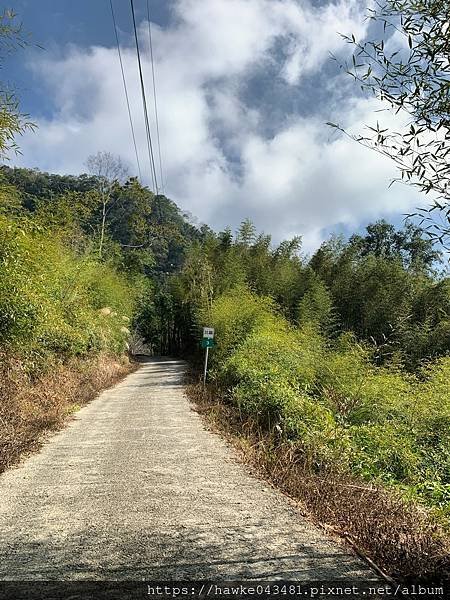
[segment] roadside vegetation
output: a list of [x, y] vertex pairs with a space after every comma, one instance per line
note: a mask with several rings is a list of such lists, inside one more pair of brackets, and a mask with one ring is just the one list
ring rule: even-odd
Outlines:
[[274, 249], [266, 236], [258, 236], [250, 223], [245, 221], [234, 239], [228, 232], [210, 236], [191, 250], [174, 288], [186, 299], [196, 324], [215, 327], [217, 345], [211, 352], [210, 388], [203, 392], [200, 384], [189, 391], [202, 410], [208, 414], [234, 439], [246, 456], [266, 477], [305, 503], [305, 508], [320, 521], [344, 534], [390, 575], [424, 579], [439, 577], [448, 570], [448, 529], [450, 521], [450, 286], [432, 244], [412, 225], [400, 231], [381, 221], [368, 227], [365, 235], [353, 236], [349, 241], [330, 239], [309, 259], [299, 254], [299, 240], [284, 242]]
[[38, 445], [42, 432], [59, 426], [75, 406], [90, 398], [104, 385], [110, 384], [130, 369], [123, 359], [133, 306], [133, 295], [130, 283], [110, 265], [99, 263], [86, 248], [87, 241], [71, 232], [51, 227], [40, 219], [34, 219], [21, 215], [2, 214], [0, 218], [0, 390], [2, 401], [0, 408], [0, 470], [17, 460], [21, 453]]
[[[174, 204], [164, 197], [157, 197], [125, 173], [122, 181], [91, 173], [77, 177], [52, 175], [24, 169], [14, 169], [4, 166], [0, 172], [0, 386], [2, 400], [0, 407], [0, 470], [16, 461], [22, 453], [37, 446], [43, 432], [59, 427], [74, 409], [132, 369], [128, 355], [140, 347], [148, 347], [157, 353], [182, 337], [174, 328], [167, 332], [164, 320], [164, 294], [159, 292], [163, 280], [180, 267], [186, 238], [198, 231], [185, 221]], [[119, 158], [106, 153], [99, 153], [89, 161], [100, 168], [121, 165]]]
[[[330, 467], [397, 489], [431, 508], [444, 519], [449, 517], [450, 401], [449, 389], [450, 363], [450, 279], [431, 273], [436, 256], [430, 243], [417, 236], [417, 230], [398, 232], [383, 222], [369, 227], [366, 236], [353, 237], [348, 243], [327, 242], [307, 261], [298, 256], [298, 241], [284, 242], [275, 251], [245, 223], [235, 239], [224, 244], [223, 237], [210, 235], [203, 245], [193, 249], [177, 282], [186, 297], [192, 296], [191, 282], [206, 281], [204, 291], [190, 302], [190, 310], [199, 325], [206, 324], [216, 329], [217, 346], [212, 352], [212, 379], [224, 390], [227, 401], [236, 405], [242, 415], [252, 416], [263, 429], [277, 429], [281, 437], [296, 443], [301, 454], [319, 471]], [[409, 254], [391, 246], [402, 238]], [[194, 275], [193, 264], [201, 271]], [[418, 251], [410, 240], [416, 240]]]

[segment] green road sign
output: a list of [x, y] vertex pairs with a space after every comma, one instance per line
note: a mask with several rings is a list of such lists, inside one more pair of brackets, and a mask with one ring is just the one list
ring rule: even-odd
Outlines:
[[202, 348], [210, 348], [214, 347], [214, 340], [211, 338], [203, 338], [201, 344]]

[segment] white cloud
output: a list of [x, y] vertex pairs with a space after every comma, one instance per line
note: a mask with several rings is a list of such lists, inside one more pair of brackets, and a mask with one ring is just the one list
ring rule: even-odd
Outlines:
[[[344, 138], [338, 137], [322, 123], [326, 118], [315, 116], [307, 118], [294, 114], [268, 139], [264, 134], [265, 119], [270, 118], [271, 106], [255, 108], [242, 100], [240, 91], [254, 73], [266, 65], [276, 65], [280, 80], [291, 94], [301, 87], [306, 75], [317, 74], [328, 59], [328, 51], [338, 51], [342, 44], [336, 32], [352, 31], [363, 36], [363, 6], [359, 0], [342, 0], [317, 8], [305, 0], [178, 0], [174, 22], [166, 29], [154, 28], [161, 136], [167, 194], [183, 208], [214, 227], [235, 226], [247, 216], [277, 239], [288, 235], [303, 234], [310, 249], [320, 241], [322, 230], [339, 223], [354, 225], [385, 214], [401, 212], [418, 202], [410, 189], [386, 190], [394, 171], [388, 162]], [[35, 60], [32, 65], [39, 81], [46, 86], [56, 108], [52, 118], [38, 120], [38, 133], [27, 135], [21, 142], [23, 154], [20, 164], [54, 172], [83, 172], [86, 156], [99, 150], [108, 150], [119, 154], [131, 164], [135, 162], [116, 49], [96, 47], [88, 49], [68, 47], [64, 56]], [[145, 151], [145, 137], [135, 55], [132, 46], [123, 47], [123, 56], [139, 144], [141, 165], [148, 172]], [[370, 118], [374, 101], [349, 99], [344, 106], [334, 107], [340, 121], [358, 128]], [[146, 27], [144, 22], [141, 32], [144, 44]], [[147, 65], [145, 75], [150, 83], [150, 73]], [[231, 153], [240, 164], [230, 161]]]
[[295, 3], [279, 3], [280, 17], [285, 29], [291, 35], [290, 54], [282, 73], [289, 84], [297, 84], [302, 75], [315, 70], [331, 53], [338, 52], [342, 46], [342, 40], [338, 34], [350, 31], [359, 39], [365, 35], [366, 29], [364, 18], [366, 6], [357, 0], [341, 0], [333, 2], [318, 10], [308, 3], [299, 4]]

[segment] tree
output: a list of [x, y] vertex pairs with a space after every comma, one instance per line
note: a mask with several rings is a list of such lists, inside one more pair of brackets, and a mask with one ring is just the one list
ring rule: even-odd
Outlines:
[[112, 197], [113, 188], [117, 184], [124, 183], [128, 176], [128, 169], [120, 157], [114, 155], [109, 152], [98, 152], [94, 155], [90, 155], [87, 160], [86, 164], [90, 173], [97, 178], [98, 186], [98, 190], [101, 210], [100, 236], [98, 253], [100, 258], [102, 257], [107, 218], [114, 204]]
[[255, 226], [250, 219], [246, 218], [241, 224], [236, 236], [236, 241], [246, 247], [250, 246], [250, 245], [254, 240], [256, 236], [256, 230]]
[[333, 303], [331, 295], [327, 287], [315, 273], [310, 269], [308, 272], [309, 277], [307, 283], [306, 290], [298, 305], [297, 317], [299, 324], [310, 323], [327, 331], [333, 324]]
[[[414, 216], [420, 215], [429, 235], [446, 245], [450, 240], [450, 87], [449, 83], [450, 69], [450, 5], [447, 0], [376, 0], [375, 9], [369, 9], [369, 19], [382, 27], [383, 39], [360, 42], [353, 35], [342, 37], [355, 48], [352, 63], [345, 68], [363, 90], [372, 93], [392, 111], [407, 116], [408, 125], [398, 131], [384, 127], [377, 122], [376, 126], [368, 127], [369, 135], [348, 135], [364, 146], [371, 148], [393, 160], [400, 171], [400, 180], [413, 185], [426, 194], [431, 193], [434, 197], [431, 206], [420, 209]], [[346, 133], [339, 125], [328, 124]]]
[[256, 291], [260, 295], [267, 295], [272, 291], [273, 281], [272, 273], [273, 259], [271, 249], [271, 235], [259, 234], [250, 249], [247, 266], [247, 278], [252, 290]]
[[19, 213], [22, 209], [22, 205], [20, 196], [19, 191], [4, 178], [2, 173], [0, 173], [0, 213], [11, 214]]
[[[27, 120], [27, 115], [21, 113], [18, 99], [14, 93], [5, 82], [0, 82], [0, 159], [8, 159], [8, 154], [12, 152], [16, 154], [20, 152], [15, 137], [34, 127], [32, 123]], [[27, 43], [25, 36], [23, 34], [22, 27], [16, 20], [16, 15], [10, 10], [5, 10], [0, 16], [0, 69], [7, 54], [20, 47], [24, 47]]]
[[301, 238], [297, 236], [289, 240], [284, 240], [273, 250], [272, 257], [273, 255], [271, 274], [271, 294], [281, 306], [288, 317], [293, 318], [295, 317], [298, 299], [299, 280], [302, 278], [302, 263], [300, 255], [301, 243]]
[[96, 177], [85, 174], [77, 176], [69, 175], [59, 175], [42, 172], [37, 169], [29, 169], [16, 167], [12, 168], [5, 165], [0, 166], [0, 178], [2, 178], [10, 185], [15, 187], [19, 193], [24, 208], [31, 212], [35, 210], [37, 205], [44, 199], [49, 201], [71, 192], [75, 192], [84, 193], [98, 189], [98, 182]]
[[[360, 338], [376, 344], [378, 360], [385, 361], [391, 358], [394, 352], [410, 368], [416, 368], [420, 360], [436, 355], [443, 355], [449, 349], [448, 327], [448, 280], [438, 278], [434, 266], [439, 254], [434, 250], [431, 240], [424, 238], [422, 230], [410, 223], [400, 230], [383, 220], [368, 225], [364, 235], [353, 235], [346, 244], [341, 238], [333, 238], [322, 245], [309, 262], [309, 268], [324, 282], [331, 294], [331, 299], [336, 310], [332, 324], [332, 332], [336, 331], [337, 323], [342, 331], [353, 331]], [[304, 303], [299, 304], [299, 317], [311, 321], [314, 314], [320, 315], [320, 308], [326, 306], [323, 293], [308, 294]], [[311, 288], [310, 270], [305, 270], [301, 281], [300, 298]], [[414, 345], [414, 335], [418, 341]]]
[[423, 237], [424, 231], [412, 223], [407, 223], [403, 230], [396, 230], [394, 226], [383, 219], [366, 226], [366, 236], [354, 235], [349, 240], [350, 246], [357, 250], [360, 257], [371, 255], [388, 259], [396, 259], [401, 260], [405, 268], [425, 272], [431, 269], [436, 261], [440, 259], [441, 253], [433, 248], [433, 241]]

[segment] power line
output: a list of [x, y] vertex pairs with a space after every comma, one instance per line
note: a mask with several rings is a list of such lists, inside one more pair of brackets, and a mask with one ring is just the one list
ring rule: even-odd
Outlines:
[[150, 127], [149, 124], [147, 104], [145, 93], [145, 89], [142, 68], [138, 38], [133, 0], [130, 0], [136, 48], [139, 73], [141, 87], [141, 91], [144, 114], [144, 118], [146, 130], [148, 151], [150, 166], [154, 188], [157, 194], [159, 193], [153, 150]]
[[132, 118], [129, 99], [122, 58], [117, 28], [113, 5], [112, 0], [110, 0], [110, 4], [112, 17], [114, 28], [117, 48], [120, 64], [125, 95], [131, 130], [132, 136], [135, 152], [138, 171], [139, 175], [139, 179], [142, 180], [140, 165], [137, 147], [136, 140]]
[[164, 194], [164, 183], [162, 163], [161, 152], [161, 148], [159, 128], [159, 123], [157, 103], [155, 72], [153, 52], [152, 36], [151, 31], [151, 25], [149, 4], [149, 0], [147, 0], [147, 13], [148, 27], [149, 43], [152, 72], [153, 92], [155, 117], [157, 137], [158, 151], [159, 162], [160, 172], [160, 178], [161, 188]]

